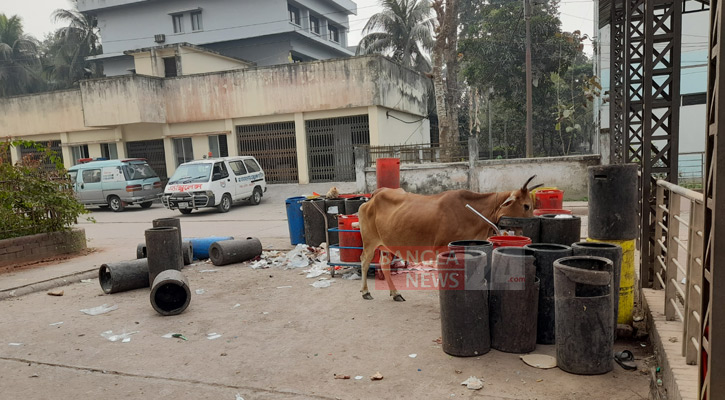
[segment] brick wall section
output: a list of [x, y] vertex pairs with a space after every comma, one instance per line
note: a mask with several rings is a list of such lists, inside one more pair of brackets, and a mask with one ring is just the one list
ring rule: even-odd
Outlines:
[[0, 266], [5, 266], [29, 262], [38, 261], [64, 254], [70, 254], [79, 252], [86, 249], [86, 238], [84, 229], [80, 228], [76, 228], [68, 231], [39, 234], [15, 238], [0, 240]]

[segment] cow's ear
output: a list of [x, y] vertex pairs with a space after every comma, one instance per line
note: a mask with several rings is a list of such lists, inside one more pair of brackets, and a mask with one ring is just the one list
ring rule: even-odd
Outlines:
[[502, 204], [502, 207], [506, 207], [512, 204], [516, 199], [515, 195], [511, 194]]

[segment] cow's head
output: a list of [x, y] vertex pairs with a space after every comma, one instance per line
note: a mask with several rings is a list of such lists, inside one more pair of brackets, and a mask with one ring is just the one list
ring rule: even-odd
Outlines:
[[528, 179], [520, 189], [511, 192], [508, 198], [505, 199], [498, 208], [495, 215], [496, 223], [502, 216], [519, 217], [533, 217], [533, 210], [534, 206], [530, 193], [530, 191], [544, 184], [538, 184], [530, 188], [526, 186], [537, 176], [535, 175]]

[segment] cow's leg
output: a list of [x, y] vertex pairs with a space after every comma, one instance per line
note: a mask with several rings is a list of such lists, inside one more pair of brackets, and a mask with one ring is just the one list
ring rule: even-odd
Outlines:
[[388, 256], [381, 255], [380, 262], [383, 273], [386, 281], [390, 290], [390, 296], [392, 296], [394, 300], [400, 302], [405, 300], [398, 292], [394, 285], [392, 280], [390, 268], [392, 261], [392, 251]]
[[372, 300], [373, 298], [370, 293], [368, 289], [367, 281], [367, 277], [370, 264], [374, 256], [376, 247], [374, 246], [364, 246], [363, 251], [361, 257], [361, 265], [362, 290], [361, 288], [362, 297], [367, 300]]

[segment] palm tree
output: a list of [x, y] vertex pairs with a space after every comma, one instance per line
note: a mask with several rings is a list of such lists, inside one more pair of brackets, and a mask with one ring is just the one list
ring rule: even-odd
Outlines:
[[51, 69], [50, 73], [54, 80], [62, 82], [62, 86], [69, 87], [75, 85], [80, 79], [102, 75], [95, 63], [88, 62], [84, 59], [89, 56], [100, 54], [101, 50], [96, 16], [83, 14], [78, 11], [75, 0], [73, 8], [68, 10], [58, 9], [52, 13], [52, 17], [55, 22], [66, 22], [67, 26], [56, 31], [53, 42], [48, 50], [50, 57]]
[[37, 43], [35, 39], [23, 33], [21, 18], [15, 15], [8, 18], [5, 14], [0, 14], [0, 97], [4, 97], [29, 93], [41, 90], [44, 83], [40, 76], [41, 66]]
[[357, 54], [382, 54], [390, 57], [406, 66], [424, 72], [428, 72], [432, 69], [426, 54], [433, 46], [433, 21], [431, 17], [431, 3], [427, 0], [380, 0], [383, 11], [372, 16], [368, 21], [363, 29], [364, 36], [357, 47]]

